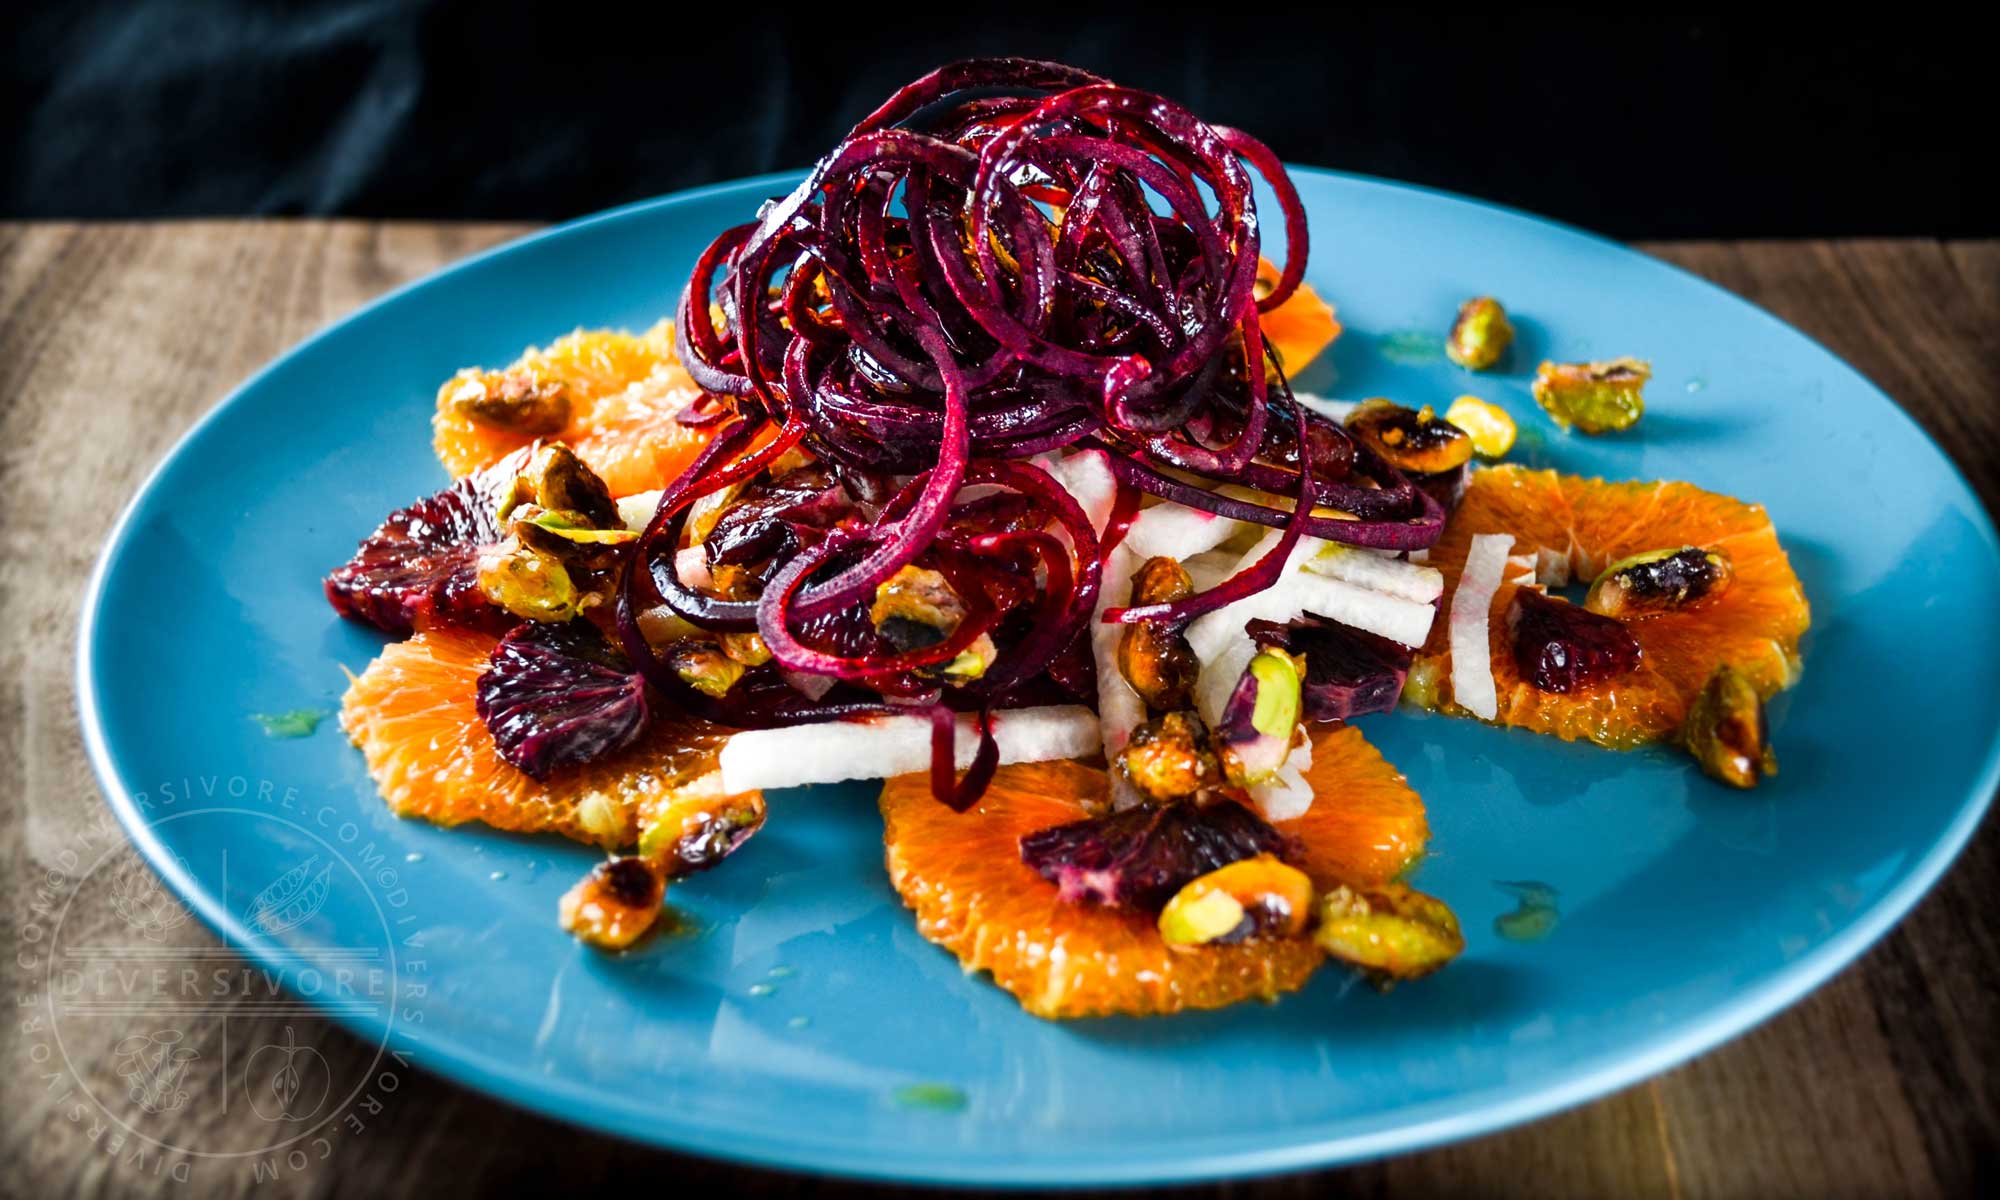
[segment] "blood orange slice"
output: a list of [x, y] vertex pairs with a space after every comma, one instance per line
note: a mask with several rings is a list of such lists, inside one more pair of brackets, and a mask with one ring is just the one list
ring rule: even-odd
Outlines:
[[[1765, 509], [1681, 482], [1607, 482], [1509, 465], [1478, 471], [1428, 561], [1446, 576], [1448, 606], [1473, 535], [1512, 533], [1515, 555], [1535, 555], [1576, 582], [1587, 583], [1610, 563], [1645, 551], [1692, 546], [1727, 554], [1734, 576], [1722, 593], [1682, 609], [1643, 616], [1625, 624], [1642, 649], [1640, 666], [1632, 672], [1566, 694], [1543, 692], [1522, 678], [1513, 656], [1504, 617], [1520, 584], [1504, 583], [1494, 597], [1489, 626], [1499, 723], [1624, 750], [1669, 737], [1679, 728], [1695, 696], [1718, 666], [1727, 663], [1744, 673], [1766, 698], [1795, 681], [1799, 672], [1798, 641], [1811, 623], [1808, 603]], [[1464, 715], [1452, 702], [1447, 628], [1440, 620], [1411, 672], [1418, 683], [1407, 692], [1421, 703]]]
[[441, 386], [433, 422], [435, 448], [442, 463], [456, 477], [467, 475], [535, 439], [532, 432], [510, 432], [481, 425], [455, 408], [452, 397], [469, 386], [498, 393], [511, 377], [542, 387], [559, 387], [568, 411], [567, 425], [541, 435], [566, 442], [605, 482], [615, 497], [662, 488], [677, 478], [709, 439], [711, 427], [683, 426], [676, 417], [703, 394], [674, 356], [671, 322], [662, 321], [642, 334], [580, 330], [556, 340], [544, 349], [531, 349], [502, 371], [467, 369]]
[[602, 761], [562, 767], [540, 782], [502, 761], [476, 710], [476, 684], [498, 639], [480, 632], [440, 627], [387, 647], [351, 684], [342, 702], [341, 725], [361, 751], [384, 799], [397, 814], [450, 825], [476, 820], [511, 833], [551, 832], [613, 850], [633, 846], [651, 820], [671, 818], [681, 823], [690, 802], [706, 810], [726, 800], [705, 789], [721, 739], [714, 728], [657, 718], [635, 744]]
[[[1065, 760], [1001, 768], [981, 801], [968, 813], [955, 813], [932, 798], [927, 776], [909, 775], [888, 781], [881, 796], [888, 870], [925, 937], [953, 952], [968, 971], [983, 970], [1037, 1016], [1148, 1015], [1220, 1007], [1249, 998], [1270, 999], [1303, 986], [1323, 956], [1309, 938], [1275, 938], [1182, 951], [1167, 948], [1150, 914], [1061, 901], [1056, 887], [1021, 860], [1019, 841], [1027, 833], [1081, 819], [1106, 796], [1104, 770]], [[1405, 781], [1352, 727], [1322, 731], [1316, 738], [1310, 778], [1318, 799], [1305, 816], [1276, 826], [1298, 844], [1297, 864], [1323, 889], [1339, 883], [1380, 884], [1409, 865], [1422, 850], [1427, 834], [1421, 802]]]

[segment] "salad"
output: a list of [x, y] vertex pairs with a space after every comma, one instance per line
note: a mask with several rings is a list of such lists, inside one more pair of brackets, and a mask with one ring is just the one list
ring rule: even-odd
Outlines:
[[[1809, 609], [1763, 510], [1683, 483], [1589, 480], [1507, 464], [1516, 417], [1473, 394], [1339, 402], [1295, 391], [1289, 381], [1341, 334], [1333, 308], [1303, 283], [1311, 230], [1285, 168], [1260, 141], [1154, 96], [1061, 64], [997, 58], [951, 64], [909, 84], [860, 121], [796, 188], [714, 236], [669, 319], [642, 333], [579, 330], [498, 370], [463, 370], [440, 388], [432, 433], [451, 485], [390, 515], [324, 583], [334, 609], [396, 638], [347, 690], [341, 720], [388, 804], [400, 815], [570, 836], [609, 853], [563, 900], [559, 920], [585, 943], [622, 951], [661, 925], [671, 883], [727, 859], [773, 817], [767, 791], [881, 777], [887, 870], [926, 935], [1046, 1017], [1162, 1013], [1278, 996], [1333, 960], [1385, 985], [1435, 972], [1465, 946], [1450, 906], [1409, 883], [1429, 839], [1422, 801], [1353, 721], [1407, 705], [1620, 749], [1671, 741], [1722, 783], [1749, 788], [1776, 771], [1763, 702], [1796, 679]], [[1552, 421], [1582, 435], [1639, 436], [1649, 366], [1626, 359], [1541, 364], [1531, 395]], [[1471, 374], [1507, 360], [1513, 329], [1502, 302], [1476, 296], [1437, 331], [1446, 355]], [[1282, 262], [1264, 257], [1265, 221], [1283, 226]], [[1259, 212], [1258, 175], [1277, 211]]]

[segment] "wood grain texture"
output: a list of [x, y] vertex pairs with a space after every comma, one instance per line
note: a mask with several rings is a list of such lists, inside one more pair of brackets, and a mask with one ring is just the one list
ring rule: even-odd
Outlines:
[[[0, 225], [0, 718], [0, 901], [7, 905], [1, 970], [16, 1001], [36, 993], [31, 960], [74, 852], [124, 854], [84, 760], [72, 703], [73, 625], [87, 570], [118, 509], [178, 434], [253, 369], [383, 290], [521, 231], [518, 227], [343, 222], [198, 222], [148, 225]], [[1706, 1197], [1994, 1194], [2000, 1187], [2000, 915], [2000, 838], [1990, 820], [1943, 883], [1877, 948], [1807, 1000], [1739, 1040], [1660, 1078], [1526, 1128], [1352, 1169], [1194, 1190], [1185, 1194], [1248, 1197], [1417, 1194]], [[1666, 244], [1644, 247], [1761, 304], [1822, 341], [1880, 384], [1946, 445], [1992, 508], [2000, 508], [2000, 358], [1990, 346], [2000, 322], [2000, 243], [1895, 242]], [[324, 1160], [261, 1182], [246, 1171], [202, 1172], [185, 1195], [458, 1195], [486, 1191], [628, 1188], [670, 1194], [881, 1195], [884, 1190], [739, 1169], [601, 1138], [505, 1107], [421, 1072], [403, 1073], [394, 1103]], [[0, 1039], [0, 1196], [135, 1196], [167, 1189], [143, 1156], [72, 1116], [64, 1072], [35, 1061], [38, 1034], [12, 1019]], [[312, 1017], [284, 1016], [301, 1035], [348, 1067], [372, 1052]], [[245, 1114], [201, 1113], [191, 1139], [223, 1147], [257, 1135]], [[76, 1047], [72, 1067], [98, 1085], [115, 1085], [116, 1066], [102, 1047]], [[61, 917], [84, 929], [113, 919], [103, 895], [82, 890]], [[171, 934], [180, 945], [214, 945], [191, 921]], [[215, 1030], [189, 1031], [198, 1049]]]

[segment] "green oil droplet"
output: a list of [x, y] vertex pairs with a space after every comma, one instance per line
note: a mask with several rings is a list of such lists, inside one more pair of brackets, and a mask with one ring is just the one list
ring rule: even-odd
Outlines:
[[1440, 335], [1427, 331], [1408, 330], [1386, 334], [1381, 338], [1380, 347], [1383, 356], [1396, 363], [1407, 365], [1421, 365], [1435, 362], [1443, 358], [1443, 343]]
[[327, 714], [323, 710], [302, 708], [280, 713], [267, 713], [252, 714], [252, 719], [261, 725], [266, 736], [278, 739], [296, 739], [312, 735]]
[[748, 987], [748, 994], [754, 997], [767, 997], [774, 994], [777, 990], [774, 985], [767, 983], [759, 983]]
[[958, 1087], [948, 1084], [927, 1082], [906, 1085], [896, 1088], [893, 1094], [896, 1103], [904, 1107], [946, 1112], [962, 1111], [968, 1104], [967, 1095]]
[[771, 968], [768, 972], [769, 977], [776, 979], [786, 978], [796, 974], [796, 969], [790, 966], [780, 965]]

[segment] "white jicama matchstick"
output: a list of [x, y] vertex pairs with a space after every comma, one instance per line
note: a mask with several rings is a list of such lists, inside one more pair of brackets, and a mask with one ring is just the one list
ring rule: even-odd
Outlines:
[[1514, 539], [1510, 534], [1474, 535], [1449, 609], [1449, 645], [1452, 661], [1452, 699], [1457, 705], [1487, 721], [1497, 717], [1497, 692], [1492, 670], [1489, 631], [1491, 604], [1508, 567], [1508, 558]]
[[1177, 503], [1168, 501], [1141, 510], [1132, 520], [1123, 542], [1140, 562], [1160, 556], [1183, 560], [1212, 549], [1236, 534], [1243, 526], [1242, 522]]
[[1435, 568], [1417, 564], [1376, 551], [1327, 542], [1317, 553], [1306, 559], [1303, 565], [1305, 570], [1395, 597], [1425, 604], [1434, 603], [1443, 593], [1443, 575]]
[[[1227, 646], [1243, 638], [1246, 622], [1255, 619], [1289, 621], [1307, 612], [1411, 646], [1424, 644], [1437, 612], [1432, 604], [1389, 595], [1371, 588], [1299, 570], [1299, 566], [1320, 553], [1326, 544], [1316, 539], [1302, 538], [1277, 581], [1271, 587], [1243, 598], [1190, 623], [1186, 636], [1198, 660], [1206, 663], [1216, 658]], [[1238, 561], [1237, 571], [1247, 569], [1275, 547], [1282, 532], [1274, 529]]]
[[[736, 733], [724, 745], [719, 756], [720, 785], [726, 794], [861, 779], [885, 778], [929, 769], [931, 761], [931, 721], [925, 716], [890, 716], [857, 721], [842, 721]], [[1099, 748], [1098, 721], [1088, 708], [1073, 704], [997, 711], [992, 717], [1001, 765], [1088, 756]], [[969, 768], [979, 742], [972, 716], [958, 716], [955, 746], [957, 769]]]
[[[1106, 608], [1128, 602], [1136, 561], [1123, 544], [1113, 549], [1103, 562], [1100, 592], [1090, 628], [1090, 638], [1097, 676], [1101, 747], [1107, 764], [1115, 768], [1121, 751], [1125, 748], [1133, 731], [1146, 719], [1146, 704], [1126, 680], [1117, 664], [1117, 649], [1126, 626], [1104, 623], [1100, 617]], [[1129, 786], [1115, 769], [1112, 773], [1113, 802], [1124, 799]]]

